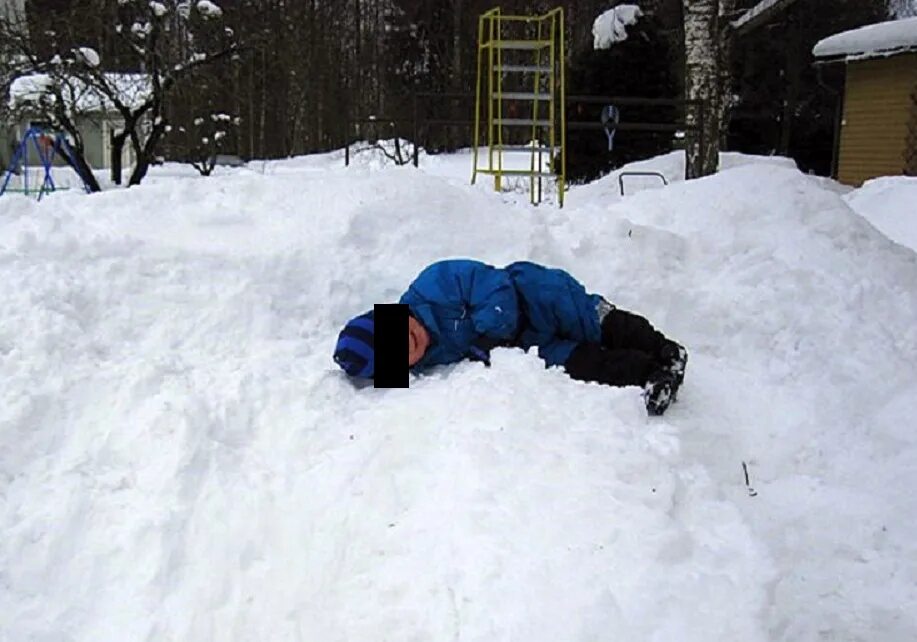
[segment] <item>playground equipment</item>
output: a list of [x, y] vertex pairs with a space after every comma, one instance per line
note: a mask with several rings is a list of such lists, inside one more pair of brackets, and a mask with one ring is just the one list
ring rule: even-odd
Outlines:
[[662, 173], [655, 171], [624, 171], [619, 174], [618, 179], [621, 197], [625, 195], [624, 178], [628, 177], [638, 176], [660, 178], [665, 187], [669, 184], [667, 179]]
[[[472, 185], [479, 173], [493, 175], [495, 190], [500, 191], [503, 176], [528, 176], [531, 202], [537, 205], [542, 199], [542, 178], [555, 178], [559, 205], [563, 207], [566, 167], [564, 63], [564, 15], [561, 7], [539, 16], [504, 15], [497, 6], [479, 17], [478, 44], [478, 58], [474, 132]], [[486, 121], [487, 165], [479, 166], [482, 112]], [[504, 154], [523, 154], [528, 156], [528, 167], [504, 161]], [[521, 59], [505, 59], [520, 53]]]
[[620, 121], [620, 110], [614, 105], [606, 105], [602, 110], [600, 117], [601, 122], [605, 131], [608, 142], [608, 152], [613, 151], [614, 143], [614, 136], [617, 130], [617, 127]]
[[16, 147], [0, 188], [0, 197], [8, 192], [22, 193], [26, 195], [36, 195], [39, 201], [47, 193], [58, 190], [53, 178], [52, 169], [55, 159], [58, 155], [73, 167], [85, 191], [89, 193], [90, 189], [82, 175], [75, 168], [73, 161], [73, 151], [63, 133], [52, 133], [40, 127], [33, 126], [28, 129]]

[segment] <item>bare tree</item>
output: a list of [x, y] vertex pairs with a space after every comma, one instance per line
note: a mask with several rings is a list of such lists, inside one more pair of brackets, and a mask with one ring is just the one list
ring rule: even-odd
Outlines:
[[85, 143], [78, 125], [82, 122], [92, 122], [105, 108], [104, 99], [92, 87], [81, 80], [73, 71], [84, 54], [78, 50], [58, 54], [47, 60], [39, 54], [24, 18], [17, 12], [10, 10], [0, 16], [0, 39], [4, 63], [0, 69], [0, 95], [12, 97], [8, 102], [4, 100], [0, 118], [7, 120], [28, 116], [48, 123], [50, 127], [68, 134], [71, 151], [64, 158], [80, 176], [92, 192], [97, 192], [101, 189], [85, 157]]
[[685, 98], [702, 104], [700, 114], [694, 113], [690, 117], [699, 127], [699, 131], [689, 137], [686, 152], [686, 179], [714, 174], [718, 168], [719, 150], [726, 131], [731, 91], [732, 53], [735, 38], [767, 22], [775, 13], [791, 6], [797, 0], [762, 0], [735, 18], [736, 0], [683, 0], [685, 44]]
[[121, 179], [120, 161], [124, 145], [129, 141], [136, 157], [136, 164], [129, 180], [130, 185], [139, 184], [145, 176], [151, 163], [155, 160], [157, 147], [167, 132], [166, 107], [169, 96], [178, 84], [187, 79], [197, 70], [238, 53], [240, 49], [231, 30], [223, 27], [222, 10], [209, 0], [193, 3], [182, 0], [143, 1], [139, 0], [118, 0], [118, 22], [110, 27], [120, 39], [132, 67], [142, 69], [147, 83], [147, 93], [139, 99], [135, 91], [125, 91], [102, 66], [85, 61], [79, 68], [79, 76], [111, 102], [123, 119], [123, 129], [112, 134], [112, 179], [119, 184]]
[[724, 81], [729, 72], [729, 43], [727, 15], [733, 8], [734, 0], [684, 0], [685, 63], [686, 67], [685, 98], [689, 101], [696, 101], [700, 106], [700, 110], [692, 109], [689, 114], [692, 121], [699, 129], [689, 137], [686, 153], [686, 178], [692, 178], [713, 174], [717, 169], [723, 111], [726, 107], [726, 92], [728, 87]]
[[240, 118], [221, 112], [213, 112], [209, 114], [196, 117], [190, 125], [178, 127], [170, 136], [173, 141], [170, 146], [175, 156], [191, 165], [203, 176], [210, 176], [217, 163], [219, 154], [225, 150], [227, 144], [231, 139], [231, 132], [240, 125]]

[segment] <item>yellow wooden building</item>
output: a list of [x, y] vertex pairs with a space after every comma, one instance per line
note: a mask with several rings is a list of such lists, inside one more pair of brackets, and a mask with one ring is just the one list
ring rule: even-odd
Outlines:
[[859, 186], [866, 180], [880, 176], [897, 175], [917, 176], [917, 17], [870, 25], [833, 35], [816, 44], [812, 53], [821, 62], [843, 62], [846, 66], [846, 79], [843, 96], [843, 107], [837, 153], [837, 180], [849, 185]]

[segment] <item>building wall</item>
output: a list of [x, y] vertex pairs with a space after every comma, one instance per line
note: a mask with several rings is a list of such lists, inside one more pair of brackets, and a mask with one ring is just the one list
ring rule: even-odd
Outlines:
[[870, 178], [887, 175], [900, 175], [905, 173], [909, 129], [916, 108], [911, 97], [917, 92], [917, 51], [889, 57], [849, 62], [847, 68], [845, 96], [840, 141], [838, 179], [845, 184], [858, 186]]
[[[110, 130], [120, 127], [122, 121], [116, 118], [84, 118], [77, 120], [77, 126], [83, 138], [86, 161], [93, 170], [108, 169], [111, 165], [111, 159]], [[11, 156], [11, 146], [18, 144], [29, 127], [33, 119], [23, 118], [8, 129], [0, 127], [0, 140], [4, 146], [0, 150], [0, 157], [3, 161], [5, 170]], [[125, 146], [122, 156], [122, 168], [128, 173], [132, 167], [135, 161], [129, 143]], [[57, 158], [54, 165], [62, 165], [63, 161]], [[30, 163], [39, 162], [30, 157]], [[8, 132], [4, 142], [4, 131]]]

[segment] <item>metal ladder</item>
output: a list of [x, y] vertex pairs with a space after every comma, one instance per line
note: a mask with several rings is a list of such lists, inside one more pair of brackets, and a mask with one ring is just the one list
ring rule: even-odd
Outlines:
[[[503, 15], [498, 6], [479, 16], [477, 73], [472, 184], [480, 173], [494, 176], [494, 190], [501, 191], [503, 176], [529, 176], [530, 199], [533, 204], [540, 203], [543, 195], [542, 178], [555, 178], [559, 206], [563, 207], [566, 168], [564, 60], [564, 13], [560, 6], [541, 16]], [[504, 167], [504, 154], [528, 155], [528, 167]], [[481, 120], [486, 117], [486, 166], [479, 166], [479, 147], [481, 143]]]

